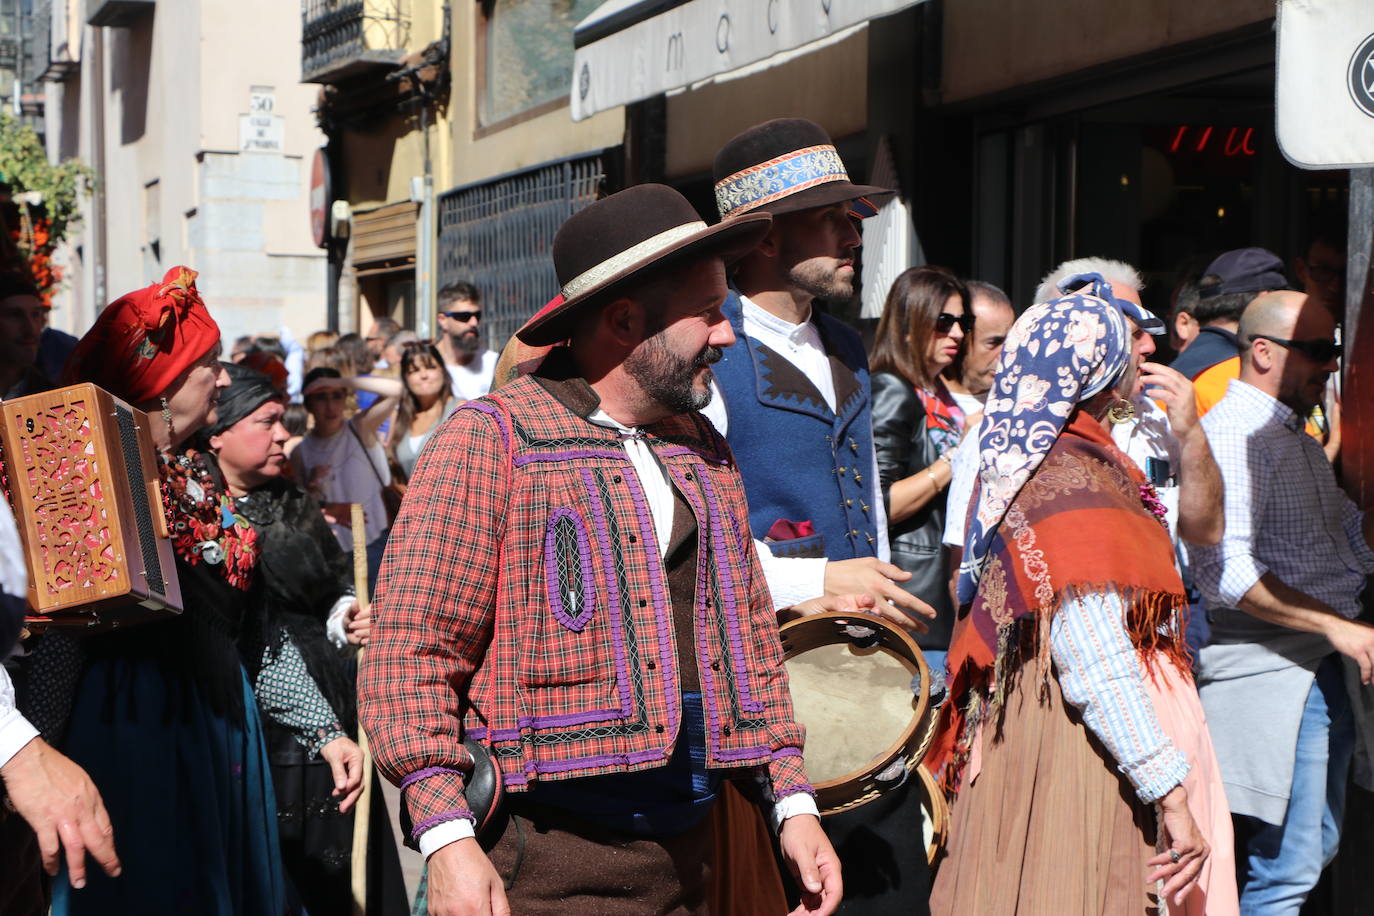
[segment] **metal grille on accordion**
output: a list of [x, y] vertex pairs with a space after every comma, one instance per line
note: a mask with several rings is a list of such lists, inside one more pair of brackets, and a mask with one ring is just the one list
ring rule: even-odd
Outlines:
[[145, 414], [91, 384], [82, 384], [0, 403], [0, 455], [5, 495], [13, 508], [24, 546], [30, 581], [30, 626], [58, 625], [109, 628], [162, 617], [182, 610], [181, 596], [160, 493], [157, 460]]

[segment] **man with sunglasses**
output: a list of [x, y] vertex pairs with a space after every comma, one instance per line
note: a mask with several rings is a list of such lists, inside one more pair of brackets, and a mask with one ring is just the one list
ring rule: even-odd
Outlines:
[[480, 327], [482, 313], [480, 292], [470, 283], [459, 281], [445, 286], [438, 291], [438, 324], [441, 331], [437, 347], [444, 360], [453, 384], [455, 395], [461, 400], [471, 400], [485, 395], [490, 391], [498, 354], [482, 346]]
[[1374, 682], [1374, 628], [1356, 620], [1366, 576], [1374, 572], [1374, 515], [1363, 514], [1339, 487], [1321, 446], [1303, 430], [1304, 419], [1321, 398], [1339, 354], [1333, 314], [1301, 292], [1283, 291], [1261, 295], [1246, 308], [1237, 330], [1242, 349], [1240, 375], [1202, 422], [1224, 479], [1225, 533], [1217, 547], [1191, 547], [1194, 576], [1207, 602], [1213, 635], [1198, 658], [1198, 682], [1240, 841], [1243, 913], [1296, 913], [1337, 848], [1355, 732], [1344, 667], [1366, 684]]

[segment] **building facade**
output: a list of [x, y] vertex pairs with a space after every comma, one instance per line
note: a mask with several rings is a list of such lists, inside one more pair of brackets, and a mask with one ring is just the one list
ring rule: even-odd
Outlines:
[[269, 0], [242, 0], [233, 4], [202, 0], [51, 0], [47, 8], [46, 143], [53, 158], [79, 157], [96, 171], [96, 189], [83, 208], [84, 221], [59, 255], [67, 280], [54, 301], [53, 325], [80, 334], [103, 306], [123, 293], [158, 280], [169, 267], [184, 263], [200, 272], [198, 284], [228, 341], [243, 334], [276, 333], [288, 326], [299, 336], [325, 325], [325, 255], [312, 243], [309, 220], [310, 155], [323, 142], [314, 117], [315, 93], [299, 83], [300, 18], [297, 9]]
[[330, 195], [336, 233], [326, 243], [337, 272], [337, 327], [364, 330], [371, 319], [386, 314], [427, 335], [434, 332], [435, 293], [457, 279], [472, 282], [483, 292], [488, 344], [499, 346], [517, 325], [557, 291], [547, 253], [553, 233], [574, 207], [594, 199], [620, 158], [603, 154], [623, 142], [623, 115], [616, 110], [575, 126], [567, 115], [572, 28], [585, 0], [501, 0], [452, 6], [427, 0], [340, 3], [329, 0], [304, 0], [303, 79], [318, 84], [332, 180]]

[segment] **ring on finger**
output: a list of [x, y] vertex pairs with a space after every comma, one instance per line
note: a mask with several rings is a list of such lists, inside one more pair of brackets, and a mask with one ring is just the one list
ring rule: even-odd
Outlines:
[[1168, 851], [1172, 863], [1175, 864], [1179, 863], [1181, 859], [1181, 854], [1176, 849], [1170, 848]]

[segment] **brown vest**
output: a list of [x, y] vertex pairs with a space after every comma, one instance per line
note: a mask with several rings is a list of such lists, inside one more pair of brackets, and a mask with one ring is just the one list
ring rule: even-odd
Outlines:
[[674, 632], [678, 649], [680, 690], [687, 692], [700, 691], [694, 623], [698, 550], [698, 528], [692, 509], [678, 490], [674, 486], [674, 514], [668, 549], [664, 556], [664, 562], [673, 614]]

